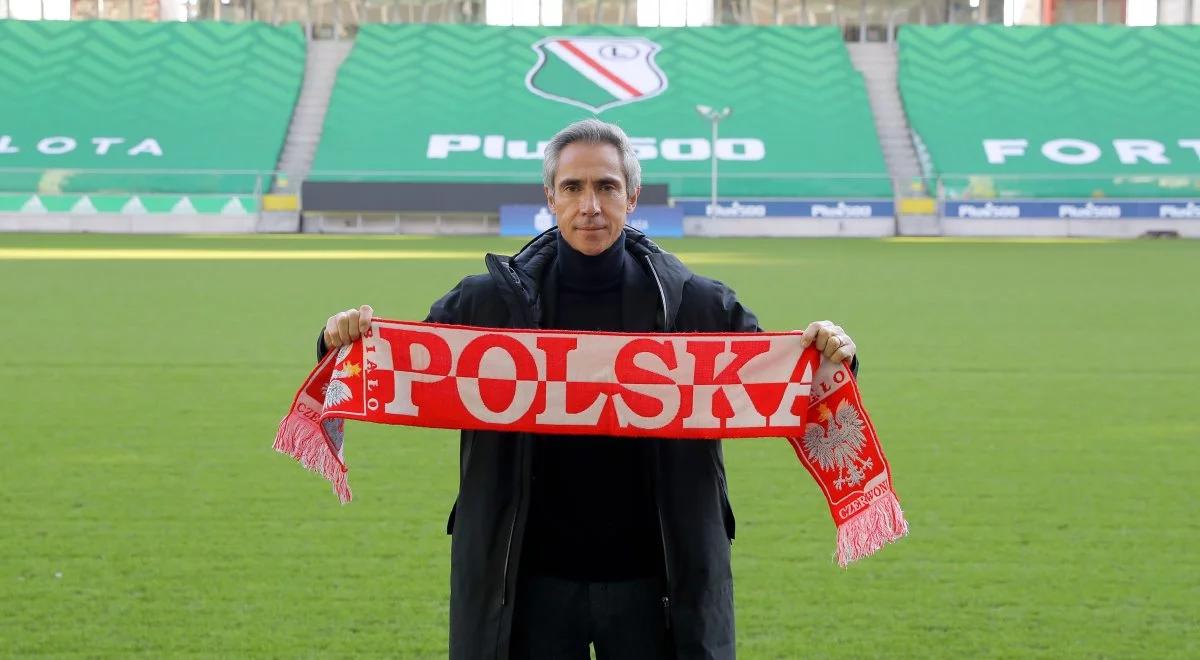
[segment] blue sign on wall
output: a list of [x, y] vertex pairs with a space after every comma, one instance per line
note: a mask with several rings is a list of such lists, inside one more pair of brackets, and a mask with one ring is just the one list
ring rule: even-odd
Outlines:
[[678, 201], [677, 205], [685, 216], [710, 217], [725, 219], [743, 218], [748, 219], [782, 217], [824, 219], [851, 219], [894, 218], [894, 202], [890, 200], [869, 199], [863, 200], [840, 200], [775, 201], [769, 200], [720, 200], [714, 209], [710, 209], [711, 203], [707, 201]]
[[[533, 236], [554, 226], [555, 218], [545, 205], [505, 205], [500, 207], [500, 235], [505, 236]], [[652, 237], [683, 237], [683, 214], [679, 208], [657, 205], [640, 205], [627, 218], [627, 225], [637, 229]]]
[[1192, 200], [1156, 201], [1063, 200], [1005, 200], [999, 201], [945, 202], [943, 217], [967, 219], [1173, 219], [1200, 219], [1200, 202]]

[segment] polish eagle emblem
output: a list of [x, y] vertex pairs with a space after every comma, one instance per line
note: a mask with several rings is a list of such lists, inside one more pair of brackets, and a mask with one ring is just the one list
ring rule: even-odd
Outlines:
[[[328, 408], [349, 401], [353, 396], [351, 388], [340, 379], [353, 378], [361, 373], [361, 366], [354, 362], [347, 362], [332, 372], [331, 379], [324, 389], [324, 407]], [[350, 344], [342, 347], [335, 359], [335, 364], [345, 359], [350, 351]]]
[[352, 398], [352, 393], [350, 387], [340, 380], [332, 380], [325, 386], [324, 393], [324, 407], [329, 408], [348, 401]]
[[844, 485], [857, 486], [865, 480], [866, 471], [874, 467], [871, 458], [862, 459], [858, 456], [866, 442], [863, 420], [856, 408], [844, 399], [833, 412], [824, 403], [818, 407], [818, 416], [822, 424], [810, 423], [806, 425], [802, 442], [805, 453], [810, 461], [819, 465], [822, 470], [829, 471], [836, 470], [839, 476], [833, 483], [839, 491]]

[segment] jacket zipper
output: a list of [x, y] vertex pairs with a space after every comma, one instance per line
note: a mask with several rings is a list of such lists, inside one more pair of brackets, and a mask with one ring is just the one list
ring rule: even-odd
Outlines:
[[502, 578], [502, 589], [501, 606], [505, 605], [507, 601], [508, 581], [508, 576], [512, 546], [516, 523], [519, 511], [521, 497], [518, 496], [517, 506], [514, 510], [513, 517], [508, 537], [505, 558], [505, 563]]
[[[665, 529], [658, 492], [659, 487], [658, 478], [660, 471], [660, 459], [657, 446], [655, 452], [655, 505], [659, 526], [661, 547], [663, 559], [664, 575], [668, 592], [660, 598], [663, 610], [665, 627], [669, 630], [671, 626], [670, 603], [671, 579], [667, 543], [665, 535]], [[645, 258], [659, 291], [662, 316], [662, 326], [659, 330], [666, 331], [667, 321], [667, 306], [665, 294], [661, 281], [649, 255]]]
[[[665, 530], [657, 493], [659, 485], [655, 484], [655, 502], [660, 531], [660, 538], [664, 562], [664, 570], [667, 587], [667, 594], [661, 597], [661, 601], [664, 613], [664, 621], [666, 629], [670, 629], [670, 599], [671, 581], [669, 563], [667, 556], [667, 545], [665, 537]], [[659, 466], [656, 453], [656, 469]]]
[[651, 255], [647, 255], [646, 258], [647, 263], [659, 291], [660, 297], [662, 317], [662, 326], [661, 331], [665, 332], [668, 330], [667, 325], [667, 305], [665, 293], [660, 279], [651, 259]]
[[[522, 478], [517, 498], [506, 546], [504, 568], [502, 574], [502, 591], [500, 605], [505, 606], [507, 602], [508, 587], [509, 583], [508, 579], [511, 563], [512, 549], [516, 524], [519, 516], [525, 489], [524, 479]], [[515, 292], [519, 294], [523, 288], [518, 277], [508, 264], [498, 263], [497, 267], [502, 268], [514, 288]], [[519, 449], [519, 459], [522, 473], [524, 470], [525, 457], [523, 449]], [[530, 320], [530, 325], [537, 325]]]

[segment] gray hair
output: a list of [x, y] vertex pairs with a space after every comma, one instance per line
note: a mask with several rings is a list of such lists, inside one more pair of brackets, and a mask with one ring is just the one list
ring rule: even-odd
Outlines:
[[626, 133], [618, 126], [593, 118], [589, 118], [571, 124], [557, 133], [548, 144], [545, 150], [543, 166], [543, 182], [545, 187], [552, 191], [561, 153], [567, 145], [577, 142], [589, 144], [611, 144], [616, 148], [620, 157], [626, 185], [626, 194], [632, 194], [641, 184], [641, 167], [632, 145]]

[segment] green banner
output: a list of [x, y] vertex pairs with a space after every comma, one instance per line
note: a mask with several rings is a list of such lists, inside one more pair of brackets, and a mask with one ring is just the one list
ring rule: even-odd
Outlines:
[[1133, 28], [1115, 25], [1072, 25], [1045, 27], [961, 26], [909, 26], [900, 31], [900, 89], [911, 126], [927, 153], [932, 175], [942, 175], [950, 196], [975, 197], [1075, 196], [1079, 197], [1200, 195], [1200, 48], [1200, 26]]
[[276, 28], [262, 23], [168, 23], [87, 21], [0, 21], [0, 191], [28, 192], [253, 192], [257, 187], [271, 185], [253, 173], [274, 171], [302, 79], [305, 54], [304, 36], [296, 24]]
[[[634, 141], [648, 183], [667, 183], [675, 196], [708, 196], [712, 154], [718, 156], [721, 196], [891, 196], [891, 190], [860, 73], [853, 68], [838, 31], [834, 28], [740, 27], [639, 29], [622, 27], [505, 28], [455, 25], [364, 25], [352, 52], [340, 71], [311, 178], [327, 180], [458, 181], [540, 181], [541, 145], [569, 122], [592, 116], [621, 125]], [[732, 115], [720, 123], [718, 140], [713, 144], [711, 124], [695, 110], [700, 105], [732, 108]]]

